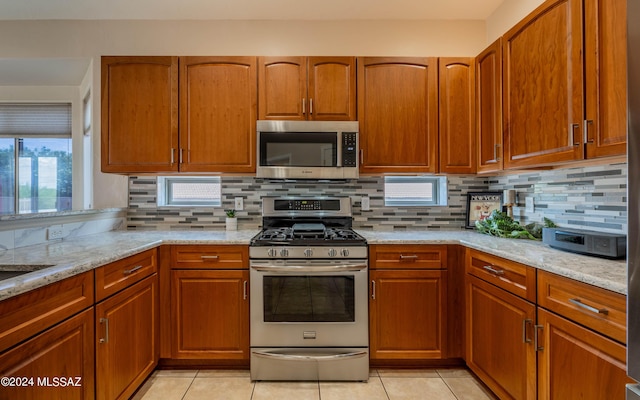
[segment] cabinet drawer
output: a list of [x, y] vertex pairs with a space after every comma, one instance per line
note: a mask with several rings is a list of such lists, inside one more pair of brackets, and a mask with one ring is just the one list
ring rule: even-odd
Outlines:
[[157, 249], [152, 249], [103, 266], [95, 270], [96, 276], [96, 303], [142, 279], [156, 272], [157, 270]]
[[623, 295], [557, 275], [543, 271], [538, 271], [538, 305], [594, 330], [622, 343], [626, 343], [626, 297]]
[[94, 304], [94, 274], [92, 270], [66, 279], [0, 302], [0, 348], [0, 352], [38, 333], [84, 309]]
[[447, 269], [447, 245], [371, 245], [369, 251], [370, 265], [370, 269]]
[[493, 284], [514, 294], [535, 303], [536, 297], [536, 269], [528, 266], [475, 250], [468, 249], [467, 252], [466, 272]]
[[171, 265], [172, 269], [248, 269], [248, 246], [236, 245], [180, 245], [171, 247]]

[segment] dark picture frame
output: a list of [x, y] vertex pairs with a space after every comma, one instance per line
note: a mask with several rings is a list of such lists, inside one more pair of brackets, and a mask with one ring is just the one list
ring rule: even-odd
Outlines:
[[491, 212], [495, 210], [501, 210], [503, 205], [503, 192], [467, 192], [466, 211], [466, 228], [475, 228], [475, 222], [478, 220], [482, 220], [490, 216]]

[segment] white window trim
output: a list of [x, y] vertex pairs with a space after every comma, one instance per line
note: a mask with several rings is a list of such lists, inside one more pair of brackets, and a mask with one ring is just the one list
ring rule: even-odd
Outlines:
[[[445, 176], [384, 176], [384, 187], [385, 191], [384, 202], [385, 206], [390, 207], [422, 207], [445, 206], [447, 205], [448, 196], [447, 179]], [[431, 182], [433, 185], [433, 196], [432, 200], [417, 200], [408, 198], [404, 200], [400, 199], [391, 199], [386, 196], [387, 187], [387, 183], [396, 183], [392, 181], [406, 181], [407, 184], [414, 183], [427, 183]]]

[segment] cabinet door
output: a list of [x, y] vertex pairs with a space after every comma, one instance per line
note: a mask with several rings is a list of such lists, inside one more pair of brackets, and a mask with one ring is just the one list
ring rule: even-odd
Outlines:
[[102, 57], [101, 156], [102, 172], [161, 172], [178, 170], [177, 156], [178, 146], [178, 57]]
[[259, 114], [259, 120], [306, 120], [308, 108], [307, 99], [307, 57], [258, 57], [259, 69]]
[[173, 358], [184, 359], [208, 359], [249, 360], [249, 313], [248, 284], [249, 272], [245, 270], [171, 270], [172, 292]]
[[503, 151], [502, 110], [502, 39], [500, 38], [493, 43], [476, 57], [476, 99], [477, 153], [478, 159], [477, 172], [482, 173], [500, 171], [503, 167], [502, 155]]
[[475, 64], [472, 58], [449, 57], [439, 59], [439, 155], [440, 173], [467, 174], [472, 174], [476, 172], [475, 85]]
[[543, 309], [538, 308], [538, 323], [544, 328], [540, 345], [544, 348], [538, 353], [539, 399], [570, 399], [599, 400], [604, 399], [625, 400], [625, 384], [633, 382], [626, 375], [626, 348], [621, 344], [606, 338], [593, 331], [587, 329]]
[[437, 172], [438, 162], [437, 156], [438, 146], [438, 114], [437, 63], [435, 58], [385, 58], [366, 57], [358, 59], [358, 113], [360, 124], [361, 163], [360, 172], [368, 173]]
[[355, 57], [308, 57], [308, 120], [356, 121], [356, 66]]
[[[0, 386], [0, 398], [16, 400], [27, 399], [75, 399], [89, 400], [94, 398], [94, 387], [93, 308], [89, 308], [25, 342], [5, 352], [0, 354], [0, 377], [22, 377], [33, 380], [24, 382], [29, 386]], [[57, 387], [54, 378], [65, 378], [65, 383], [58, 382]]]
[[499, 398], [528, 399], [532, 400], [536, 398], [536, 353], [532, 338], [536, 312], [535, 305], [475, 277], [467, 274], [467, 301], [466, 324], [467, 349], [466, 362], [470, 368]]
[[586, 114], [585, 129], [587, 158], [626, 154], [627, 110], [627, 53], [626, 8], [627, 0], [585, 0], [585, 60]]
[[153, 370], [157, 364], [159, 356], [158, 336], [157, 275], [155, 274], [95, 305], [96, 315], [96, 395], [96, 399], [128, 399]]
[[446, 342], [446, 304], [447, 271], [441, 270], [370, 270], [371, 284], [370, 303], [370, 351], [372, 360], [423, 359], [439, 359], [444, 357]]
[[505, 168], [514, 168], [544, 165], [582, 159], [583, 155], [582, 137], [583, 113], [582, 12], [582, 0], [556, 0], [545, 2], [531, 14], [506, 33], [503, 37], [504, 77], [504, 146]]
[[257, 95], [256, 91], [257, 73], [255, 57], [181, 57], [180, 65], [180, 172], [255, 172], [255, 156]]

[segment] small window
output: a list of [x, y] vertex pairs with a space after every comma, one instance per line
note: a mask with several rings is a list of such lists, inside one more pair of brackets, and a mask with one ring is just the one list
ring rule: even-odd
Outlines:
[[434, 206], [447, 204], [447, 198], [446, 177], [420, 176], [386, 176], [384, 182], [385, 206]]
[[221, 206], [221, 181], [219, 177], [158, 177], [158, 206], [205, 206], [209, 207], [216, 206]]

